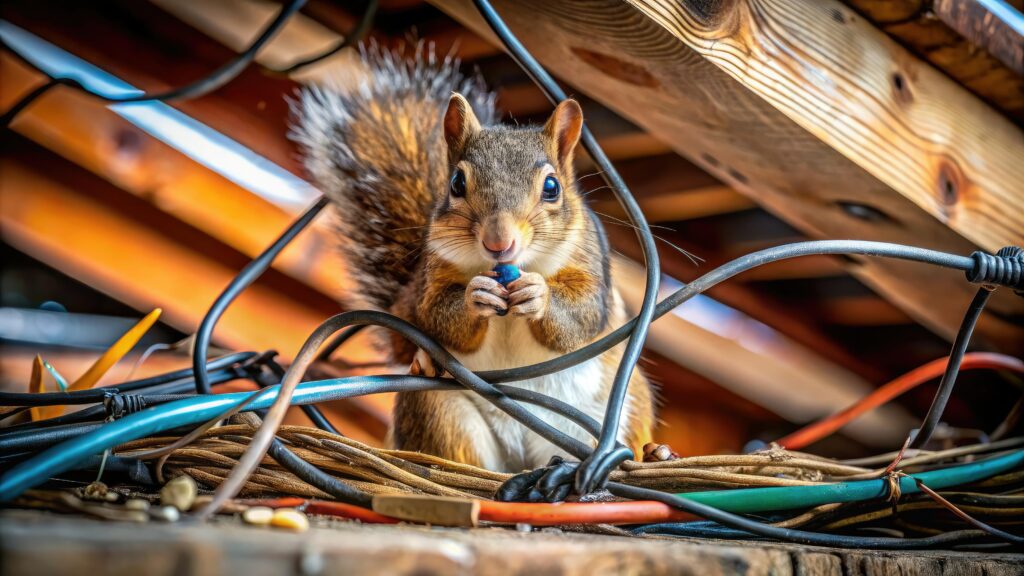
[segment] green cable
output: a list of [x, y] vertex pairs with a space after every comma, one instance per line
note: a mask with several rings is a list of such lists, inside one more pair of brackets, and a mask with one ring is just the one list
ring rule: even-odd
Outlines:
[[[877, 479], [804, 486], [770, 487], [681, 493], [676, 496], [712, 506], [721, 510], [736, 513], [752, 513], [814, 507], [823, 504], [852, 502], [886, 498], [889, 494], [889, 482], [885, 479]], [[921, 492], [914, 479], [919, 479], [931, 489], [941, 489], [978, 481], [1021, 467], [1024, 463], [1024, 450], [1019, 450], [1005, 455], [976, 462], [933, 470], [901, 477], [899, 483], [901, 494], [911, 494]]]

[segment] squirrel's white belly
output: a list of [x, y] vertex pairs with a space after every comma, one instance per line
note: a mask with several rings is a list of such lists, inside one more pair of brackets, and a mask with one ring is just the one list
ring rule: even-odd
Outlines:
[[[482, 417], [481, 421], [466, 423], [471, 426], [487, 426], [485, 430], [468, 430], [480, 452], [482, 464], [488, 469], [513, 472], [545, 465], [553, 454], [568, 457], [566, 453], [510, 417], [474, 393], [466, 392], [465, 396], [477, 409]], [[469, 354], [453, 354], [465, 365], [474, 371], [502, 369], [524, 366], [552, 359], [560, 355], [537, 342], [524, 318], [496, 317], [490, 319], [488, 330], [481, 348]], [[557, 398], [589, 415], [600, 423], [604, 415], [608, 384], [612, 376], [606, 374], [600, 358], [596, 358], [553, 374], [511, 384]], [[596, 445], [592, 437], [576, 424], [541, 407], [523, 404], [532, 412], [559, 430], [579, 439], [590, 445]]]

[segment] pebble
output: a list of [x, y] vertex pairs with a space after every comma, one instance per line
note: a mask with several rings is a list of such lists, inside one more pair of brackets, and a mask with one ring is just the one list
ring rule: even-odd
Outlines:
[[271, 521], [271, 525], [276, 527], [283, 528], [299, 532], [303, 532], [309, 529], [309, 521], [305, 514], [295, 509], [287, 508], [283, 508], [274, 511]]
[[178, 508], [169, 505], [167, 506], [162, 506], [151, 510], [150, 515], [155, 519], [167, 522], [177, 522], [180, 518], [180, 512]]
[[[112, 494], [105, 483], [97, 481], [89, 484], [82, 491], [82, 498], [93, 500], [109, 500], [109, 495]], [[114, 498], [116, 499], [116, 494], [114, 494]]]
[[533, 528], [531, 524], [527, 523], [518, 523], [514, 526], [517, 532], [526, 533], [532, 532]]
[[124, 505], [126, 509], [131, 510], [144, 511], [148, 511], [150, 507], [149, 501], [142, 499], [134, 498], [126, 501]]
[[245, 522], [252, 525], [265, 526], [270, 524], [274, 516], [274, 511], [272, 508], [261, 506], [254, 506], [247, 509], [242, 513], [242, 517]]
[[164, 485], [160, 492], [160, 501], [163, 506], [172, 506], [181, 512], [190, 510], [198, 494], [198, 488], [194, 480], [189, 475], [181, 475], [171, 480]]

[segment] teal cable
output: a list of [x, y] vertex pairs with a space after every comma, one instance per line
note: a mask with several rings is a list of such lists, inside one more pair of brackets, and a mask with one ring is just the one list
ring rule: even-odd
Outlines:
[[[823, 504], [852, 502], [888, 498], [890, 485], [886, 479], [876, 479], [804, 486], [771, 487], [682, 493], [675, 495], [726, 511], [736, 513], [753, 513], [814, 507]], [[1005, 455], [967, 464], [952, 466], [906, 476], [900, 478], [900, 489], [902, 494], [911, 494], [921, 492], [913, 478], [919, 479], [931, 489], [941, 489], [978, 481], [1024, 466], [1024, 450], [1019, 450]]]

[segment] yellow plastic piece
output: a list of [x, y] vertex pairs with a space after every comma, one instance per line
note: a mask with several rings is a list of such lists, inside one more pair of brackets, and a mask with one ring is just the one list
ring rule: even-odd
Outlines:
[[159, 318], [162, 312], [161, 308], [156, 308], [143, 318], [123, 335], [80, 377], [69, 387], [69, 391], [83, 390], [92, 388], [109, 369], [131, 350]]
[[[44, 364], [41, 356], [36, 355], [32, 363], [31, 376], [30, 375], [29, 390], [30, 393], [41, 393], [45, 391], [43, 385]], [[29, 409], [32, 421], [40, 420], [45, 418], [52, 407], [37, 407]]]
[[[160, 317], [162, 309], [156, 308], [139, 321], [102, 354], [84, 374], [68, 387], [67, 391], [83, 390], [92, 388], [102, 377], [106, 372], [130, 351]], [[44, 392], [43, 381], [45, 366], [41, 357], [36, 356], [33, 365], [29, 390], [34, 393]], [[66, 405], [32, 408], [31, 415], [33, 420], [49, 418], [63, 415]]]

